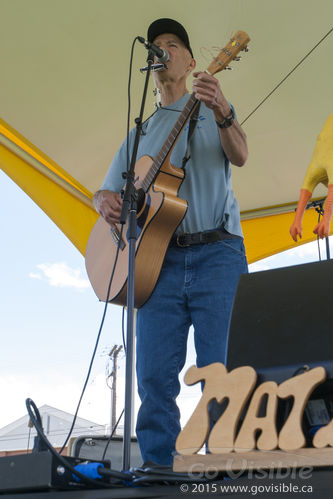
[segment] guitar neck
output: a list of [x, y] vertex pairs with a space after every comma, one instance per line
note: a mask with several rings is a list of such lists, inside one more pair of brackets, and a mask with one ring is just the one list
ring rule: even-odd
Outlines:
[[180, 135], [189, 119], [191, 115], [194, 111], [198, 101], [192, 92], [184, 108], [172, 129], [155, 159], [151, 167], [145, 177], [142, 183], [142, 187], [146, 193], [157, 175], [160, 169], [166, 158], [172, 151]]
[[[172, 151], [181, 133], [194, 110], [198, 102], [193, 93], [192, 93], [179, 117], [159, 152], [147, 174], [143, 180], [141, 185], [143, 190], [147, 192], [157, 175], [162, 165], [167, 157]], [[229, 63], [234, 59], [241, 50], [247, 50], [247, 45], [250, 40], [249, 36], [243, 31], [237, 31], [237, 33], [232, 37], [228, 43], [213, 60], [207, 69], [208, 74], [213, 75], [226, 68]]]

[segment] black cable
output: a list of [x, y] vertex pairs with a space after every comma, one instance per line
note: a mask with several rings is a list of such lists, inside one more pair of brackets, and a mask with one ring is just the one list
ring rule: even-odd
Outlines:
[[240, 124], [243, 125], [259, 108], [282, 84], [306, 59], [333, 31], [332, 27], [323, 37], [294, 67], [273, 89], [255, 108]]
[[[128, 100], [127, 123], [127, 127], [126, 132], [127, 136], [126, 143], [126, 153], [127, 157], [126, 162], [126, 168], [127, 172], [128, 172], [130, 168], [129, 145], [130, 122], [131, 99], [131, 88], [132, 70], [133, 56], [135, 43], [139, 38], [140, 37], [136, 37], [133, 42], [132, 45], [131, 51], [129, 71], [128, 86]], [[150, 115], [150, 116], [143, 121], [142, 125], [143, 125], [155, 114], [156, 110]], [[141, 135], [145, 135], [145, 134], [142, 128], [141, 131]]]
[[[115, 260], [109, 282], [106, 300], [104, 309], [95, 345], [85, 381], [74, 416], [72, 424], [65, 441], [59, 452], [62, 453], [67, 443], [74, 428], [81, 402], [86, 389], [91, 372], [102, 330], [104, 323], [109, 300], [110, 291], [117, 262], [123, 233], [124, 225], [121, 226], [121, 227]], [[135, 42], [139, 39], [136, 37], [133, 41], [131, 49], [129, 73], [128, 86], [128, 102], [127, 125], [127, 141], [126, 145], [127, 151], [127, 172], [129, 169], [129, 129], [131, 101], [130, 91], [132, 74], [133, 57]], [[126, 345], [123, 331], [123, 341], [125, 354], [126, 356]], [[123, 310], [123, 316], [122, 323], [124, 323], [124, 307]], [[116, 428], [118, 423], [117, 423], [115, 427]]]
[[[129, 150], [129, 145], [130, 123], [131, 101], [131, 83], [132, 77], [133, 57], [135, 44], [139, 37], [135, 37], [132, 43], [131, 49], [129, 70], [128, 83], [128, 98], [127, 121], [127, 128], [126, 151], [126, 169], [128, 173], [130, 167]], [[123, 409], [114, 427], [111, 432], [110, 436], [105, 446], [102, 458], [103, 459], [105, 458], [108, 447], [117, 428], [121, 418], [124, 413], [124, 409]], [[125, 356], [126, 356], [126, 343], [124, 329], [124, 324], [125, 306], [122, 309], [122, 337]], [[122, 231], [124, 226], [122, 224]], [[120, 242], [122, 238], [120, 235]]]
[[178, 472], [173, 472], [172, 467], [155, 465], [153, 466], [147, 466], [143, 468], [132, 468], [131, 471], [133, 475], [133, 485], [145, 485], [156, 483], [162, 483], [168, 485], [187, 482], [190, 483], [207, 483], [212, 480], [216, 481], [224, 477], [224, 472], [219, 472], [219, 478], [215, 476], [210, 479], [205, 476], [202, 476], [201, 472], [182, 473]]
[[[62, 453], [67, 443], [74, 428], [81, 402], [88, 383], [97, 349], [100, 338], [106, 315], [107, 307], [108, 307], [110, 291], [116, 266], [117, 263], [124, 226], [123, 224], [121, 227], [115, 260], [109, 282], [106, 300], [104, 309], [95, 345], [85, 381], [79, 400], [74, 416], [72, 424], [65, 441], [59, 452]], [[129, 168], [129, 128], [131, 100], [130, 95], [130, 91], [132, 71], [133, 55], [135, 43], [138, 39], [137, 36], [132, 43], [130, 61], [128, 88], [128, 102], [127, 125], [127, 171]], [[111, 434], [110, 439], [111, 439], [118, 425], [120, 417]], [[126, 347], [123, 334], [124, 351], [126, 355]], [[103, 455], [105, 455], [109, 443], [108, 441]], [[123, 321], [124, 319], [124, 307], [123, 309]]]
[[60, 450], [60, 454], [62, 453], [69, 439], [74, 428], [78, 413], [82, 400], [84, 394], [88, 383], [92, 368], [96, 353], [100, 338], [106, 315], [107, 308], [109, 303], [109, 297], [114, 274], [118, 258], [120, 248], [120, 244], [122, 240], [122, 235], [124, 226], [122, 224], [119, 239], [117, 247], [116, 255], [112, 271], [109, 282], [105, 304], [103, 313], [97, 337], [95, 345], [90, 363], [85, 381], [74, 416], [73, 421], [68, 434], [63, 445]]
[[[203, 478], [201, 473], [196, 477], [194, 472], [191, 477], [187, 474], [173, 472], [171, 467], [163, 466], [154, 466], [143, 468], [133, 468], [130, 473], [121, 472], [103, 467], [102, 462], [97, 471], [99, 475], [116, 479], [116, 482], [110, 483], [100, 482], [85, 475], [72, 466], [65, 457], [61, 456], [53, 447], [45, 435], [41, 423], [41, 418], [37, 407], [31, 398], [26, 398], [26, 404], [27, 410], [31, 420], [40, 438], [47, 449], [64, 467], [86, 484], [101, 488], [113, 488], [121, 483], [137, 485], [142, 484], [159, 483], [172, 484], [185, 482], [208, 482], [206, 477]], [[117, 422], [118, 425], [122, 413]]]
[[107, 476], [113, 478], [115, 478], [119, 480], [123, 483], [124, 480], [128, 482], [128, 481], [132, 481], [132, 475], [121, 472], [114, 470], [102, 467], [98, 467], [98, 473], [101, 475]]
[[127, 140], [126, 145], [127, 157], [127, 161], [126, 170], [129, 171], [130, 164], [129, 155], [129, 142], [130, 120], [131, 98], [131, 89], [132, 69], [133, 61], [134, 47], [136, 42], [139, 38], [140, 37], [136, 37], [133, 41], [131, 49], [130, 62], [129, 70], [128, 85], [128, 101], [127, 122]]
[[107, 450], [110, 443], [115, 432], [124, 413], [124, 409], [123, 409], [114, 427], [111, 432], [110, 436], [107, 442], [102, 456], [102, 460], [104, 460], [106, 455]]
[[[109, 488], [113, 486], [112, 484], [107, 484], [90, 478], [81, 473], [72, 466], [70, 465], [68, 461], [55, 450], [45, 435], [41, 423], [41, 418], [37, 407], [31, 398], [26, 398], [26, 405], [29, 416], [34, 425], [38, 435], [47, 448], [56, 459], [67, 469], [73, 474], [80, 478], [84, 483], [91, 485], [97, 486], [101, 488]], [[123, 474], [123, 479], [128, 480], [130, 476]]]

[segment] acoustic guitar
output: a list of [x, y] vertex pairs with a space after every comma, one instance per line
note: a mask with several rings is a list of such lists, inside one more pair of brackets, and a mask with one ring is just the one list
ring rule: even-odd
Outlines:
[[[184, 108], [158, 154], [155, 158], [146, 155], [141, 157], [135, 164], [135, 186], [138, 192], [137, 229], [137, 236], [135, 256], [135, 307], [140, 308], [149, 298], [156, 284], [171, 237], [185, 216], [187, 209], [187, 202], [177, 196], [184, 177], [184, 170], [174, 166], [169, 162], [174, 147], [180, 135], [194, 111], [198, 102], [193, 93], [189, 98]], [[102, 301], [106, 301], [109, 283], [117, 252], [117, 246], [119, 245], [118, 258], [109, 292], [108, 301], [120, 305], [126, 305], [127, 289], [129, 243], [127, 239], [128, 224], [124, 225], [123, 234], [120, 239], [121, 230], [119, 225], [114, 229], [100, 216], [93, 228], [88, 241], [85, 258], [87, 271], [91, 284], [98, 298]], [[206, 72], [212, 75], [226, 68], [232, 60], [237, 59], [237, 55], [241, 50], [245, 50], [250, 39], [246, 33], [239, 30], [213, 60]]]

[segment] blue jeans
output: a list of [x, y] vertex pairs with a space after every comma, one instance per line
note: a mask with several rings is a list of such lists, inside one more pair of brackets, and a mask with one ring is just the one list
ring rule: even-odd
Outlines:
[[201, 367], [216, 362], [225, 362], [228, 332], [234, 296], [240, 274], [247, 273], [247, 263], [242, 239], [234, 238], [210, 244], [197, 245], [184, 248], [174, 247], [168, 248], [159, 279], [152, 295], [143, 307], [138, 311], [137, 322], [137, 369], [138, 389], [141, 400], [136, 429], [141, 452], [144, 461], [151, 461], [163, 465], [172, 465], [176, 437], [180, 431], [180, 413], [175, 401], [180, 391], [179, 374], [185, 364], [187, 340], [190, 324], [194, 325], [194, 340], [197, 358], [197, 366]]

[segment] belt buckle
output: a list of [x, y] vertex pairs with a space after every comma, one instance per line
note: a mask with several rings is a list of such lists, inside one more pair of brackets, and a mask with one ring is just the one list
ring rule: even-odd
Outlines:
[[184, 248], [189, 246], [189, 244], [181, 244], [179, 238], [187, 235], [189, 233], [184, 233], [186, 234], [181, 234], [177, 235], [177, 236], [176, 240], [177, 246]]

